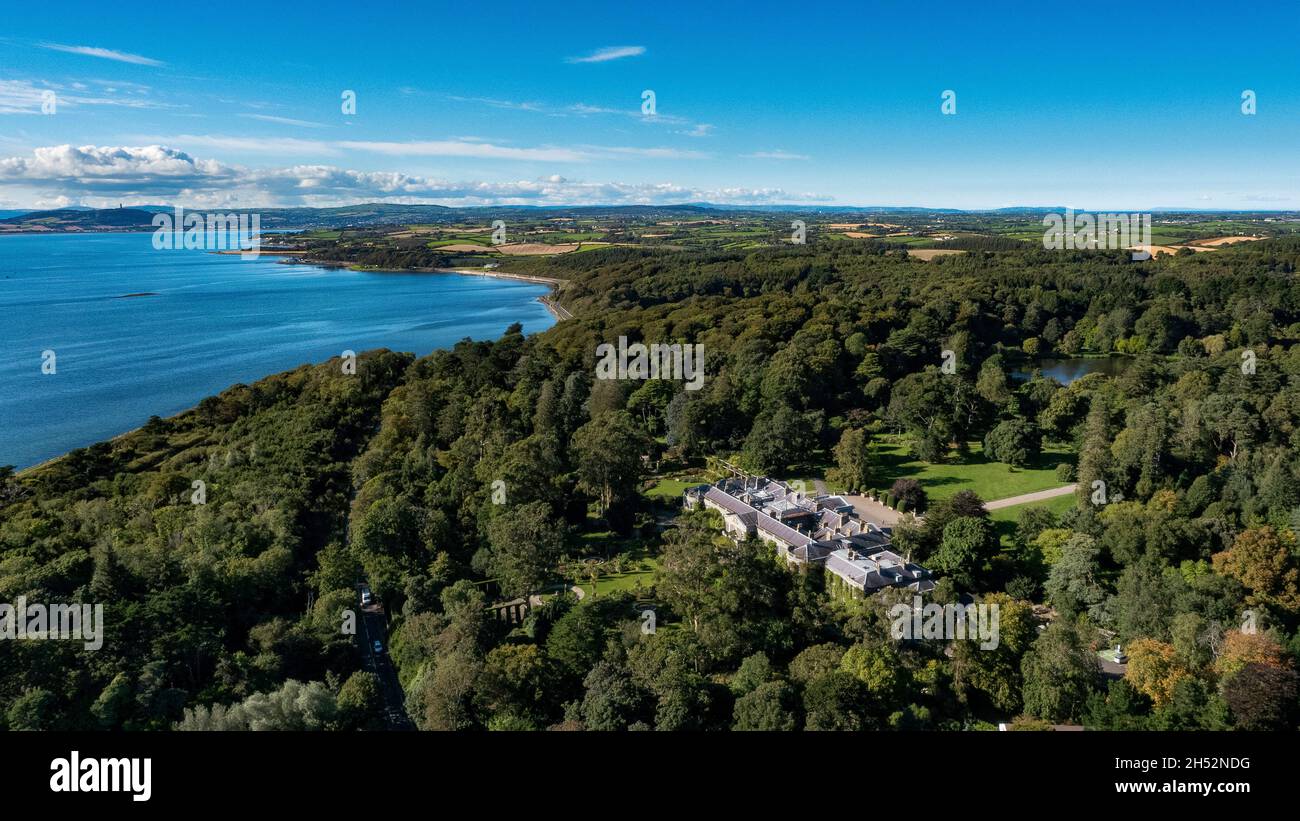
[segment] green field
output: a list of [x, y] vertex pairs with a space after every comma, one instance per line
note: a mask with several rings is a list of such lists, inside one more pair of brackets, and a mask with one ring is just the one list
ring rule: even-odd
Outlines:
[[655, 486], [643, 492], [645, 496], [651, 499], [672, 500], [680, 500], [685, 490], [693, 486], [708, 483], [704, 477], [685, 477], [681, 478], [661, 478]]
[[[583, 533], [579, 538], [584, 547], [580, 554], [596, 561], [599, 570], [594, 585], [590, 577], [583, 575], [576, 579], [571, 574], [566, 580], [566, 584], [577, 583], [587, 596], [597, 596], [636, 589], [639, 583], [642, 588], [648, 588], [653, 584], [654, 576], [659, 566], [658, 558], [651, 554], [643, 540], [636, 538], [621, 537], [611, 532]], [[620, 572], [614, 573], [610, 560], [601, 561], [605, 557], [613, 557], [624, 554]]]
[[652, 587], [659, 564], [656, 558], [644, 558], [634, 562], [634, 567], [621, 573], [599, 576], [594, 586], [588, 579], [578, 585], [586, 595], [598, 597], [628, 591], [636, 591], [639, 581], [641, 589]]
[[981, 443], [970, 442], [970, 453], [963, 458], [953, 451], [948, 461], [940, 464], [930, 464], [911, 457], [905, 442], [891, 436], [877, 441], [873, 447], [877, 479], [872, 483], [879, 489], [888, 489], [896, 479], [905, 477], [919, 480], [932, 501], [945, 499], [963, 490], [974, 491], [984, 502], [1057, 487], [1064, 484], [1055, 477], [1054, 469], [1059, 462], [1074, 462], [1077, 455], [1060, 446], [1046, 447], [1034, 467], [1021, 469], [988, 460], [983, 456]]
[[1067, 494], [1039, 502], [1035, 502], [998, 509], [990, 512], [991, 519], [996, 522], [1010, 522], [1014, 524], [1018, 519], [1021, 512], [1029, 508], [1044, 508], [1059, 516], [1076, 506], [1076, 496], [1072, 494]]

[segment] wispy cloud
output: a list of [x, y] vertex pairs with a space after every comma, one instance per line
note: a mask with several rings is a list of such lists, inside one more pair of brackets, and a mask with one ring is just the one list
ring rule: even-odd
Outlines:
[[598, 49], [587, 56], [565, 58], [567, 63], [598, 63], [642, 55], [647, 51], [644, 46], [612, 46]]
[[344, 153], [327, 141], [286, 137], [256, 137], [204, 134], [177, 134], [168, 136], [152, 135], [131, 135], [126, 138], [146, 143], [154, 143], [168, 145], [182, 145], [189, 149], [202, 149], [245, 153], [294, 154], [320, 156], [337, 156]]
[[441, 140], [404, 141], [342, 140], [337, 141], [293, 138], [271, 138], [203, 134], [137, 135], [137, 139], [168, 145], [257, 153], [292, 153], [322, 156], [341, 154], [348, 151], [365, 152], [396, 157], [440, 157], [539, 162], [572, 163], [635, 157], [658, 160], [685, 160], [708, 159], [711, 155], [703, 152], [666, 147], [613, 146], [584, 144], [569, 146], [512, 146], [491, 142], [479, 137], [465, 137]]
[[578, 162], [634, 156], [650, 159], [703, 159], [710, 156], [701, 152], [663, 147], [637, 147], [592, 145], [523, 147], [505, 146], [473, 138], [469, 139], [422, 141], [341, 141], [331, 144], [342, 149], [366, 151], [395, 156], [431, 156], [559, 162]]
[[365, 151], [397, 156], [430, 156], [560, 162], [577, 162], [590, 159], [586, 153], [569, 148], [557, 147], [538, 147], [522, 148], [498, 145], [488, 142], [456, 140], [412, 141], [354, 141], [338, 141], [337, 146], [345, 149]]
[[806, 161], [812, 159], [807, 155], [793, 153], [782, 150], [772, 150], [768, 151], [758, 151], [743, 155], [741, 156], [747, 159], [786, 160], [791, 160]]
[[271, 115], [242, 113], [237, 116], [249, 119], [285, 125], [310, 128], [324, 128], [326, 125], [321, 123]]
[[52, 50], [89, 56], [132, 64], [150, 66], [164, 66], [164, 62], [148, 57], [104, 48], [88, 46], [78, 46], [50, 43], [41, 43], [41, 47]]
[[[467, 97], [455, 95], [447, 95], [447, 99], [458, 102], [470, 102], [479, 103], [493, 108], [537, 112], [543, 112], [547, 109], [541, 103], [512, 101], [486, 97]], [[403, 89], [404, 94], [412, 95], [422, 93], [414, 89]]]
[[704, 137], [713, 136], [713, 131], [715, 127], [711, 124], [699, 123], [689, 130], [685, 131], [679, 131], [673, 132], [691, 137]]
[[[673, 133], [694, 137], [712, 136], [714, 126], [710, 124], [696, 123], [685, 117], [660, 112], [648, 117], [640, 111], [640, 97], [636, 99], [635, 105], [624, 108], [580, 102], [565, 104], [553, 104], [536, 101], [515, 101], [497, 98], [445, 95], [445, 99], [455, 102], [480, 104], [493, 108], [534, 113], [552, 117], [579, 117], [612, 116], [635, 120], [644, 125], [656, 125], [677, 127]], [[413, 94], [426, 93], [413, 89], [407, 89], [404, 93]]]
[[652, 147], [648, 148], [636, 147], [608, 147], [590, 146], [589, 148], [593, 154], [602, 154], [612, 156], [633, 156], [654, 159], [709, 159], [712, 155], [704, 152], [662, 147]]
[[147, 87], [129, 84], [122, 88], [99, 81], [90, 81], [103, 87], [99, 93], [93, 93], [85, 83], [76, 82], [66, 86], [52, 83], [39, 85], [25, 80], [0, 80], [0, 114], [42, 114], [42, 104], [48, 93], [53, 93], [58, 106], [114, 106], [139, 109], [166, 109], [179, 107], [150, 100]]

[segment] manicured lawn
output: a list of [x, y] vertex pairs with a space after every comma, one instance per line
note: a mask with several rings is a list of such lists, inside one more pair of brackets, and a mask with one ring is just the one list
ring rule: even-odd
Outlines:
[[991, 519], [996, 522], [1003, 521], [1015, 523], [1022, 511], [1028, 508], [1044, 508], [1059, 516], [1076, 505], [1076, 497], [1073, 493], [1042, 501], [998, 509], [990, 512]]
[[1045, 448], [1036, 464], [1029, 468], [1017, 468], [985, 459], [981, 443], [971, 442], [969, 454], [963, 457], [953, 451], [946, 463], [930, 464], [912, 458], [905, 442], [896, 437], [884, 437], [873, 446], [877, 478], [872, 482], [876, 488], [887, 490], [896, 479], [906, 477], [918, 479], [932, 501], [946, 499], [963, 490], [974, 491], [984, 502], [1052, 488], [1065, 484], [1055, 477], [1055, 466], [1061, 462], [1075, 462], [1076, 454], [1058, 446]]
[[657, 559], [649, 557], [632, 561], [632, 567], [619, 574], [599, 576], [594, 587], [588, 579], [579, 585], [588, 596], [605, 596], [625, 591], [634, 591], [639, 580], [642, 588], [649, 588], [653, 583], [659, 564]]
[[[575, 579], [573, 569], [568, 572], [564, 580], [566, 587], [576, 583], [588, 595], [603, 596], [626, 590], [634, 590], [639, 580], [642, 587], [650, 588], [659, 565], [659, 559], [652, 551], [648, 541], [635, 536], [621, 536], [610, 531], [585, 532], [578, 537], [581, 546], [575, 557], [574, 568], [582, 567], [585, 562], [593, 562], [605, 572], [597, 576], [594, 588], [590, 578], [584, 573]], [[612, 573], [612, 559], [618, 554], [626, 557], [621, 564], [622, 572]]]
[[656, 485], [648, 490], [644, 491], [644, 495], [651, 499], [674, 500], [680, 500], [687, 488], [698, 485], [709, 483], [702, 477], [687, 477], [683, 478], [661, 478]]

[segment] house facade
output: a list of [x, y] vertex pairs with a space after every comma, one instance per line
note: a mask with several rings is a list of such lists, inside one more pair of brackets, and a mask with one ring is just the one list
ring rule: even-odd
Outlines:
[[841, 496], [830, 494], [809, 495], [792, 487], [787, 483], [760, 476], [736, 475], [709, 485], [695, 486], [684, 491], [684, 506], [691, 510], [703, 506], [722, 515], [724, 532], [737, 541], [754, 536], [773, 545], [778, 555], [793, 565], [820, 570], [827, 574], [827, 588], [835, 596], [862, 597], [884, 587], [904, 587], [923, 594], [935, 588], [928, 571], [892, 551], [888, 529], [862, 520], [851, 503]]

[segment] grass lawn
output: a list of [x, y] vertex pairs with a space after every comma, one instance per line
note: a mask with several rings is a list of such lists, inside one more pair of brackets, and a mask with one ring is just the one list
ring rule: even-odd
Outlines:
[[1064, 484], [1055, 477], [1054, 471], [1058, 462], [1076, 462], [1076, 455], [1061, 446], [1045, 447], [1036, 463], [1028, 468], [1017, 468], [985, 459], [980, 442], [970, 442], [970, 453], [963, 457], [953, 451], [945, 463], [931, 464], [917, 460], [909, 452], [906, 444], [899, 437], [880, 438], [873, 446], [876, 479], [872, 482], [877, 489], [888, 489], [896, 479], [907, 477], [918, 479], [932, 501], [947, 499], [963, 489], [973, 491], [986, 502], [1017, 495], [1058, 487]]
[[[594, 587], [589, 577], [584, 575], [576, 579], [570, 572], [563, 581], [566, 587], [577, 583], [587, 596], [602, 596], [626, 590], [633, 590], [639, 581], [642, 587], [650, 587], [659, 566], [659, 558], [652, 554], [647, 541], [635, 536], [624, 537], [610, 531], [585, 532], [578, 537], [582, 547], [577, 555], [578, 563], [588, 560], [594, 561], [607, 572], [597, 576]], [[622, 563], [622, 572], [612, 574], [609, 559], [624, 553], [627, 557]]]
[[1059, 516], [1076, 505], [1076, 497], [1073, 493], [1042, 501], [998, 509], [990, 512], [991, 519], [996, 522], [1004, 521], [1015, 523], [1022, 511], [1028, 508], [1044, 508]]
[[634, 590], [639, 582], [643, 588], [648, 588], [652, 585], [659, 566], [658, 560], [652, 556], [633, 560], [633, 566], [621, 573], [602, 576], [598, 577], [595, 586], [588, 580], [579, 585], [587, 596], [605, 596], [621, 592]]
[[707, 484], [708, 480], [702, 477], [688, 477], [684, 478], [663, 478], [653, 487], [643, 492], [645, 496], [653, 500], [680, 500], [687, 488], [702, 484]]

